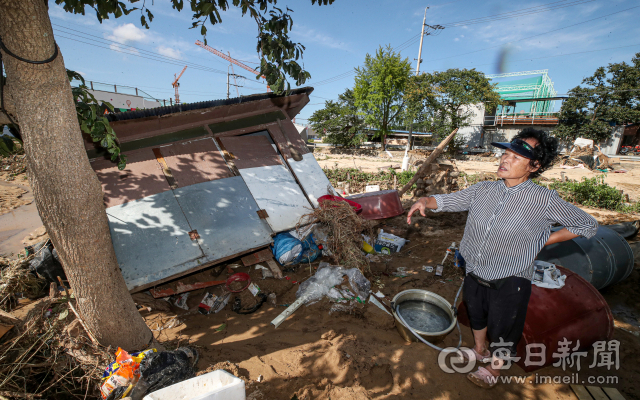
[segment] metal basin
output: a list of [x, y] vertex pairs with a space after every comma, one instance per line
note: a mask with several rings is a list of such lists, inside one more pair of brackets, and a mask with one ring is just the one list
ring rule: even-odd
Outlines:
[[398, 319], [398, 312], [409, 326], [424, 339], [430, 342], [438, 342], [444, 339], [455, 327], [457, 320], [456, 316], [450, 303], [442, 297], [434, 293], [425, 290], [417, 289], [410, 289], [399, 293], [392, 299], [392, 305], [396, 328], [400, 334], [407, 342], [418, 341], [417, 337], [407, 329], [405, 325]]

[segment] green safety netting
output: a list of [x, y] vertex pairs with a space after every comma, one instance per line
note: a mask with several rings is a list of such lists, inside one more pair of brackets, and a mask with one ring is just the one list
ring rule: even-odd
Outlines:
[[[553, 97], [557, 94], [550, 79], [545, 75], [534, 76], [534, 77], [497, 82], [497, 86], [496, 90], [504, 100], [511, 100], [535, 98], [544, 98]], [[506, 107], [504, 112], [509, 114], [516, 113], [547, 113], [553, 111], [553, 101], [537, 101], [533, 102], [522, 102], [516, 103], [515, 111], [513, 106]], [[503, 114], [502, 106], [497, 109], [497, 114]]]

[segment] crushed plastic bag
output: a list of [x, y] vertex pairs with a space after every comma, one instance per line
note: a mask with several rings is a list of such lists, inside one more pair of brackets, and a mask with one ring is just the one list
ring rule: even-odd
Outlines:
[[308, 262], [313, 262], [321, 253], [321, 251], [315, 243], [313, 238], [313, 234], [308, 234], [305, 238], [301, 240], [297, 238], [290, 232], [284, 232], [274, 236], [273, 253], [278, 262], [282, 265], [290, 265]]
[[[348, 269], [338, 266], [332, 266], [325, 262], [321, 262], [319, 267], [315, 275], [301, 283], [296, 295], [297, 298], [305, 297], [307, 305], [313, 304], [326, 296], [335, 301], [339, 302], [342, 300], [354, 300], [361, 303], [365, 302], [371, 290], [371, 283], [367, 280], [359, 269], [355, 268]], [[345, 274], [348, 278], [350, 288], [337, 286], [342, 285]]]
[[57, 252], [50, 241], [46, 241], [35, 244], [30, 250], [38, 254], [30, 261], [29, 270], [33, 272], [47, 280], [47, 282], [58, 282], [57, 277], [60, 276], [63, 280], [67, 279], [59, 259]]
[[352, 289], [353, 289], [361, 301], [360, 302], [366, 301], [371, 289], [371, 281], [367, 280], [359, 269], [355, 268], [352, 268], [345, 271]]
[[166, 351], [154, 353], [144, 358], [140, 364], [139, 371], [140, 376], [136, 385], [134, 386], [130, 396], [132, 400], [140, 400], [148, 393], [153, 392], [195, 376], [195, 368], [198, 358], [198, 354], [195, 349], [188, 347], [181, 347], [173, 351]]
[[343, 280], [344, 268], [337, 266], [329, 266], [328, 263], [322, 263], [319, 267], [315, 275], [300, 284], [296, 296], [298, 298], [305, 296], [307, 305], [313, 304], [321, 299], [335, 286], [341, 284]]

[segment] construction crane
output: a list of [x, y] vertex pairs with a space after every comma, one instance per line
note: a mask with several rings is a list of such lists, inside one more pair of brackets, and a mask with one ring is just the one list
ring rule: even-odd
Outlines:
[[187, 66], [185, 66], [179, 74], [179, 75], [174, 74], [175, 79], [172, 85], [175, 89], [175, 100], [176, 104], [179, 104], [180, 103], [179, 96], [178, 87], [179, 89], [179, 84], [178, 82], [181, 77], [187, 68]]
[[[255, 74], [256, 76], [259, 75], [264, 79], [266, 79], [266, 77], [256, 70], [251, 68], [239, 61], [205, 44], [198, 40], [194, 43], [198, 46], [236, 65], [246, 70]], [[270, 88], [267, 84], [267, 92], [270, 92]]]

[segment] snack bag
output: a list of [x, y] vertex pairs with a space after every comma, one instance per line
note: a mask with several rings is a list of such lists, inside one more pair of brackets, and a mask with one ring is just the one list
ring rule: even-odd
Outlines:
[[100, 389], [102, 397], [105, 400], [113, 390], [122, 386], [129, 386], [133, 387], [137, 382], [140, 375], [138, 370], [140, 363], [144, 357], [156, 351], [156, 349], [151, 349], [141, 352], [137, 352], [131, 355], [119, 347], [116, 352], [116, 361], [110, 364], [106, 371], [103, 374], [103, 380]]

